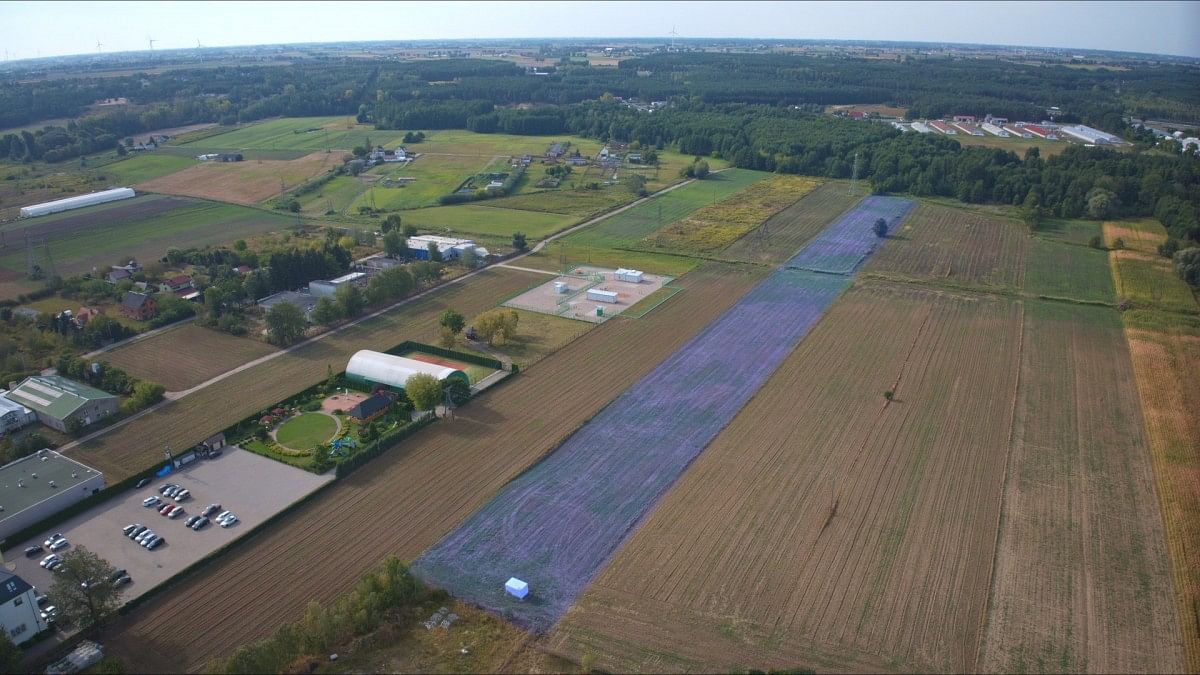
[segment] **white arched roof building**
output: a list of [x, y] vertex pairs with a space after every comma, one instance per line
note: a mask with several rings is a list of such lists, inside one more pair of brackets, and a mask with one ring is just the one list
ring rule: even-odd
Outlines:
[[402, 390], [410, 376], [421, 373], [432, 375], [440, 381], [459, 379], [465, 383], [470, 384], [467, 374], [461, 370], [398, 356], [367, 350], [360, 350], [351, 357], [346, 368], [346, 377], [352, 381], [360, 382], [372, 385], [378, 384]]
[[34, 217], [129, 198], [136, 196], [134, 190], [126, 187], [122, 187], [53, 201], [20, 208], [19, 216], [23, 218]]

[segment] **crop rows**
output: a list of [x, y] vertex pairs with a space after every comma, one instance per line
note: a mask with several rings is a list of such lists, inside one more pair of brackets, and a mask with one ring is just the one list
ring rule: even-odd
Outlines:
[[825, 183], [794, 203], [767, 219], [762, 225], [746, 234], [719, 253], [722, 258], [772, 264], [778, 264], [790, 257], [827, 225], [856, 204], [862, 196], [850, 194], [844, 182], [835, 181]]
[[914, 206], [913, 202], [895, 197], [870, 196], [861, 201], [858, 205], [824, 230], [786, 263], [788, 267], [832, 274], [851, 274], [880, 244], [881, 240], [871, 228], [878, 218], [884, 218], [889, 229], [895, 229], [902, 219]]
[[971, 297], [916, 287], [866, 282], [847, 292], [650, 514], [549, 637], [549, 647], [577, 658], [588, 653], [610, 672], [678, 671], [729, 672], [807, 667], [822, 671], [968, 671], [973, 667], [985, 604], [1018, 363], [1020, 305], [1012, 300]]
[[275, 351], [275, 347], [254, 339], [234, 337], [228, 334], [189, 323], [181, 327], [118, 348], [104, 354], [99, 359], [121, 368], [136, 377], [161, 384], [169, 391], [185, 390], [230, 369]]
[[[435, 543], [510, 480], [548, 452], [614, 398], [719, 315], [763, 277], [756, 271], [710, 265], [676, 282], [686, 289], [641, 321], [612, 321], [588, 332], [511, 380], [456, 411], [455, 419], [432, 425], [304, 506], [214, 562], [204, 573], [184, 580], [113, 628], [107, 647], [135, 672], [166, 672], [203, 669], [212, 658], [272, 632], [280, 622], [300, 619], [309, 600], [326, 602], [349, 589], [363, 572], [374, 567], [388, 553], [410, 559]], [[205, 626], [205, 639], [199, 641], [178, 633], [181, 625]]]

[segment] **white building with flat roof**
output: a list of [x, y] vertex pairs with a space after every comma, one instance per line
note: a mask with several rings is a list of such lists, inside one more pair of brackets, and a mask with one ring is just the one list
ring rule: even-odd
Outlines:
[[1061, 132], [1078, 140], [1088, 143], [1099, 145], [1121, 145], [1125, 143], [1120, 137], [1080, 124], [1079, 125], [1065, 126], [1060, 128]]
[[104, 488], [106, 483], [101, 472], [51, 450], [45, 449], [0, 467], [0, 539], [5, 539], [23, 529], [41, 521]]
[[316, 280], [309, 282], [309, 291], [311, 295], [318, 298], [323, 297], [333, 297], [340, 286], [347, 285], [360, 285], [366, 282], [368, 275], [364, 272], [352, 272], [333, 279], [327, 280]]

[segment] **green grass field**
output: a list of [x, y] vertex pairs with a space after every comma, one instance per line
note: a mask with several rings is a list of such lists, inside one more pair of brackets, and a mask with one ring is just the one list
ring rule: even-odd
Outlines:
[[1115, 301], [1115, 291], [1112, 276], [1109, 269], [1107, 251], [1057, 241], [1039, 236], [1035, 237], [1031, 245], [1026, 265], [1025, 290], [1030, 293], [1052, 297], [1086, 301], [1111, 303]]
[[401, 213], [402, 223], [413, 225], [424, 230], [443, 231], [448, 229], [454, 234], [487, 235], [508, 238], [515, 232], [523, 232], [530, 241], [541, 239], [576, 223], [580, 219], [575, 216], [497, 208], [469, 204], [411, 210]]
[[331, 416], [321, 413], [303, 413], [284, 422], [277, 430], [275, 436], [277, 442], [289, 449], [300, 451], [310, 450], [332, 439], [337, 431], [337, 423]]
[[186, 148], [195, 148], [197, 153], [202, 148], [217, 148], [233, 150], [288, 150], [309, 152], [328, 149], [348, 150], [368, 142], [374, 145], [395, 146], [404, 135], [404, 131], [377, 131], [373, 126], [356, 124], [353, 118], [341, 117], [315, 117], [311, 118], [289, 118], [272, 120], [182, 144]]
[[[390, 211], [427, 207], [437, 205], [439, 197], [451, 193], [468, 177], [492, 168], [498, 171], [507, 171], [508, 163], [490, 158], [464, 156], [425, 155], [405, 167], [386, 164], [373, 168], [370, 173], [380, 177], [355, 198], [350, 206], [350, 211], [356, 211], [358, 207], [374, 205], [376, 209]], [[388, 178], [413, 177], [417, 181], [403, 186], [385, 187], [383, 181]]]
[[146, 154], [140, 154], [105, 166], [102, 172], [111, 177], [114, 183], [129, 186], [176, 172], [191, 167], [198, 161], [187, 157], [168, 154], [161, 154], [157, 152]]
[[303, 213], [312, 216], [321, 216], [332, 210], [335, 214], [345, 213], [349, 210], [351, 203], [366, 189], [359, 179], [349, 176], [338, 176], [315, 191], [297, 197]]
[[1102, 236], [1102, 227], [1100, 223], [1094, 221], [1080, 220], [1052, 219], [1042, 223], [1037, 230], [1037, 234], [1040, 238], [1067, 243], [1087, 246], [1093, 237]]
[[523, 194], [480, 202], [482, 206], [538, 212], [556, 213], [565, 215], [588, 216], [629, 202], [636, 198], [636, 194], [617, 186], [612, 186], [599, 190], [585, 190], [555, 189]]
[[1150, 308], [1186, 314], [1200, 314], [1200, 307], [1190, 287], [1175, 273], [1169, 260], [1126, 251], [1113, 251], [1111, 261], [1116, 283], [1116, 292], [1120, 298], [1132, 301], [1135, 307]]

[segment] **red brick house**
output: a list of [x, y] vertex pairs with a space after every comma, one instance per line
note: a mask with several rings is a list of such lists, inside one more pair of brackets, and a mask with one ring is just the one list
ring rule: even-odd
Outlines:
[[138, 320], [146, 320], [154, 317], [157, 313], [157, 305], [152, 295], [130, 291], [123, 298], [119, 308], [120, 313], [124, 316]]

